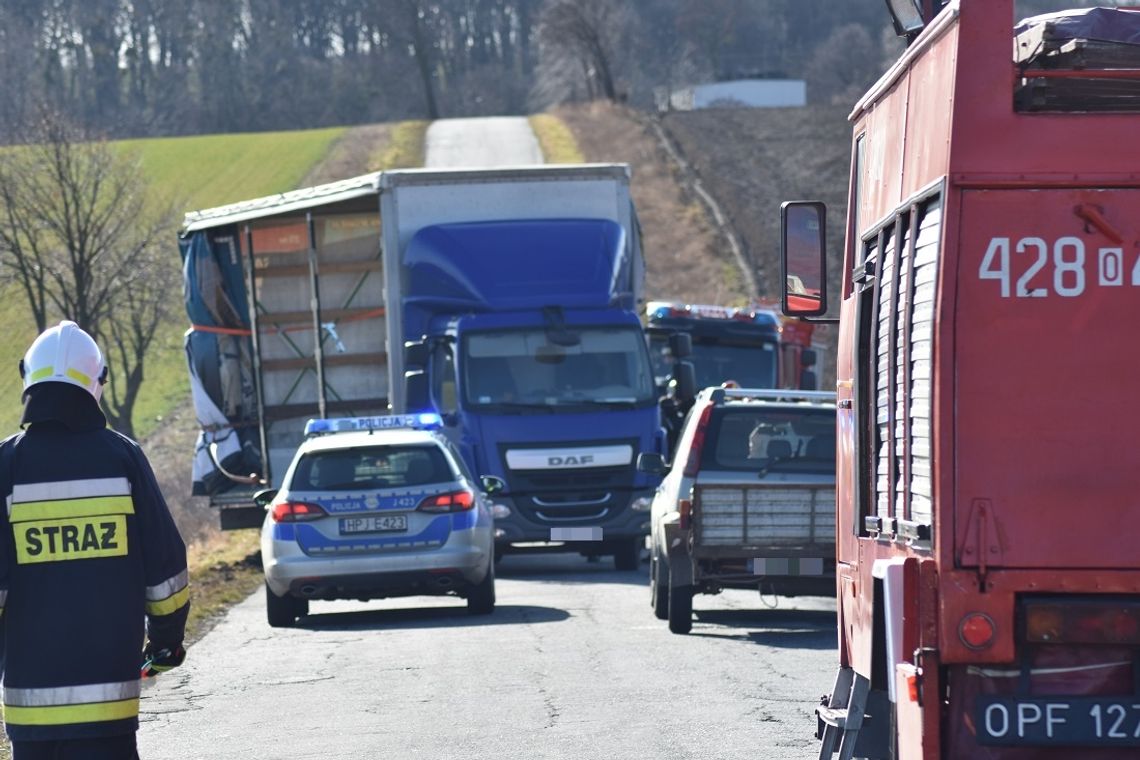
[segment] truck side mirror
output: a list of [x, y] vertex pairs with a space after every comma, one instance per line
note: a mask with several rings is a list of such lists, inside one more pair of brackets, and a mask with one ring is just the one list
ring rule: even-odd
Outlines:
[[482, 490], [489, 495], [501, 492], [506, 488], [506, 483], [500, 478], [496, 476], [489, 476], [485, 475], [480, 477], [480, 482]]
[[823, 203], [814, 201], [783, 202], [780, 213], [781, 235], [782, 310], [785, 315], [796, 317], [816, 317], [824, 315], [827, 311], [826, 274], [826, 208]]
[[692, 401], [696, 397], [697, 391], [697, 383], [695, 375], [695, 368], [692, 362], [688, 361], [678, 361], [674, 368], [674, 378], [676, 382], [676, 387], [675, 396], [678, 401], [686, 404]]
[[427, 342], [423, 340], [417, 341], [406, 341], [404, 345], [405, 367], [420, 368], [427, 366], [429, 358], [429, 348]]
[[692, 355], [692, 343], [690, 334], [684, 332], [670, 333], [669, 340], [669, 346], [672, 357], [676, 360], [684, 359]]
[[662, 455], [654, 452], [643, 452], [638, 455], [636, 463], [636, 467], [639, 472], [655, 475], [663, 475], [668, 472], [668, 468]]
[[416, 412], [428, 410], [432, 408], [427, 374], [423, 369], [407, 370], [404, 375], [406, 407], [406, 412]]

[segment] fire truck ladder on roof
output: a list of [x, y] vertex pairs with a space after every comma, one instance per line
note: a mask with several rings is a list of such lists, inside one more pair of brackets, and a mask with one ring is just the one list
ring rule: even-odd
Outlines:
[[870, 686], [870, 680], [856, 673], [852, 667], [841, 667], [838, 673], [832, 693], [816, 710], [817, 716], [821, 722], [822, 730], [819, 760], [831, 760], [834, 753], [838, 751], [840, 760], [852, 760], [861, 729], [863, 725]]

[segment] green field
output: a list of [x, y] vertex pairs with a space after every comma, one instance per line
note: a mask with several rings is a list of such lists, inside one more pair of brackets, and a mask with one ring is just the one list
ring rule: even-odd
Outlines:
[[[296, 188], [308, 171], [326, 155], [331, 145], [345, 132], [343, 128], [316, 130], [135, 140], [116, 143], [125, 152], [138, 156], [151, 185], [150, 191], [157, 204], [173, 203], [181, 211], [196, 210]], [[178, 291], [169, 324], [163, 328], [147, 359], [145, 380], [134, 414], [135, 433], [141, 437], [152, 431], [171, 408], [189, 397], [189, 388], [181, 338], [188, 324]], [[0, 346], [0, 373], [0, 432], [15, 432], [21, 411], [20, 397], [21, 383], [15, 367], [36, 332], [22, 293], [10, 285], [0, 291], [0, 316], [8, 337]], [[172, 232], [169, 243], [170, 267], [180, 267], [176, 236]]]

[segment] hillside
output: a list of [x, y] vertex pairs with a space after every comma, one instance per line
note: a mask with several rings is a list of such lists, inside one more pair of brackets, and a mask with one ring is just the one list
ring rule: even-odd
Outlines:
[[[772, 109], [733, 108], [671, 113], [658, 117], [615, 106], [595, 104], [558, 109], [557, 113], [571, 127], [587, 161], [626, 161], [632, 165], [634, 194], [642, 224], [648, 270], [647, 297], [709, 303], [742, 304], [752, 300], [744, 279], [728, 251], [725, 238], [704, 205], [691, 193], [691, 180], [669, 156], [651, 128], [651, 119], [659, 119], [665, 133], [691, 171], [725, 214], [728, 229], [735, 233], [754, 272], [760, 296], [771, 299], [779, 297], [779, 204], [788, 199], [816, 199], [826, 202], [829, 216], [828, 241], [832, 279], [837, 281], [841, 266], [850, 154], [850, 128], [845, 107], [825, 106]], [[835, 328], [819, 326], [816, 335], [824, 350], [821, 362], [823, 388], [834, 381]]]
[[[841, 271], [850, 165], [850, 127], [847, 107], [809, 106], [803, 108], [773, 109], [722, 109], [672, 113], [664, 116], [663, 123], [714, 198], [719, 202], [752, 264], [761, 296], [772, 299], [779, 298], [780, 203], [787, 200], [822, 200], [828, 208], [829, 292], [836, 295]], [[834, 388], [837, 328], [818, 325], [814, 338], [823, 349], [820, 358], [821, 389]]]

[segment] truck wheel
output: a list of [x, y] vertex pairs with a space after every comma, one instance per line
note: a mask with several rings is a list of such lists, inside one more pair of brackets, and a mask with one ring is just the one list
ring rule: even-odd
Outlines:
[[615, 569], [619, 571], [630, 571], [637, 570], [640, 565], [640, 551], [644, 540], [638, 536], [633, 538], [623, 539], [617, 546], [613, 556]]
[[470, 615], [487, 615], [493, 612], [496, 600], [495, 591], [494, 565], [491, 563], [483, 580], [469, 589], [467, 596], [467, 610]]
[[668, 573], [662, 561], [654, 550], [651, 557], [651, 604], [656, 618], [660, 620], [668, 620], [669, 594]]
[[686, 634], [691, 631], [692, 623], [692, 608], [693, 586], [676, 586], [670, 582], [668, 593], [668, 602], [667, 617], [670, 631], [677, 634]]
[[295, 624], [298, 617], [308, 613], [308, 601], [296, 599], [288, 594], [282, 597], [277, 596], [266, 583], [265, 587], [267, 618], [268, 624], [272, 627], [291, 627]]

